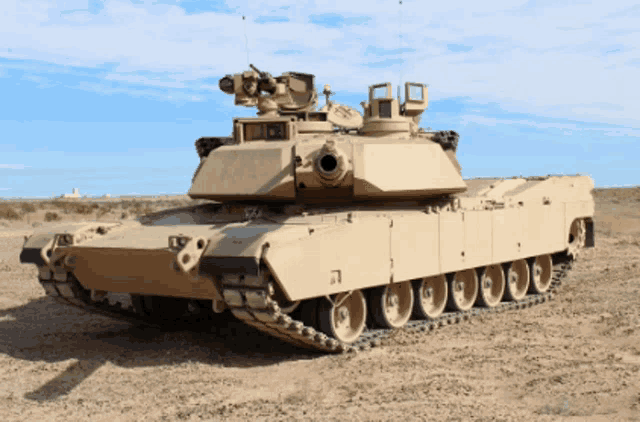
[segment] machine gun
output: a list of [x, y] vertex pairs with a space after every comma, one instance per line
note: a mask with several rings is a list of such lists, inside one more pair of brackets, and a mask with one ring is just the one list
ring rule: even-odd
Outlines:
[[251, 64], [251, 70], [231, 75], [227, 75], [220, 79], [219, 84], [220, 89], [227, 94], [235, 96], [235, 104], [247, 107], [258, 107], [258, 115], [264, 115], [271, 114], [276, 115], [280, 112], [297, 112], [314, 111], [317, 105], [317, 95], [314, 84], [314, 75], [294, 72], [287, 72], [277, 77], [273, 77], [269, 73], [261, 71]]

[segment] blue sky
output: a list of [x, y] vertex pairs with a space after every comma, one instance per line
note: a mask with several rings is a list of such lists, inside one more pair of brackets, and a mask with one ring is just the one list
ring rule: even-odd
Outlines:
[[233, 98], [220, 92], [216, 83], [221, 76], [246, 70], [249, 62], [275, 75], [289, 70], [316, 74], [317, 89], [328, 83], [336, 94], [332, 100], [358, 108], [367, 95], [367, 86], [373, 83], [415, 81], [429, 84], [429, 108], [422, 117], [423, 127], [457, 130], [461, 135], [459, 157], [465, 177], [584, 173], [592, 176], [597, 186], [640, 185], [640, 6], [631, 1], [586, 2], [582, 1], [464, 1], [430, 2], [407, 0], [329, 2], [254, 1], [100, 0], [39, 1], [1, 0], [0, 5], [0, 197], [45, 197], [79, 188], [82, 194], [103, 195], [185, 193], [198, 160], [193, 143], [200, 136], [225, 136], [230, 133], [232, 116], [252, 116], [256, 110], [233, 107]]

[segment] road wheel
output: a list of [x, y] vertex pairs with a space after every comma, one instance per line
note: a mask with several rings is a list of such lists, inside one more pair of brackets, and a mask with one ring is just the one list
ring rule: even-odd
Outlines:
[[483, 269], [480, 278], [480, 286], [478, 300], [479, 305], [490, 308], [498, 305], [502, 300], [505, 289], [505, 277], [501, 265], [491, 265]]
[[354, 291], [341, 293], [334, 296], [319, 300], [318, 321], [321, 330], [328, 335], [344, 343], [351, 343], [357, 340], [365, 328], [366, 321], [367, 307], [364, 295], [359, 289]]
[[529, 292], [536, 294], [544, 293], [550, 288], [552, 279], [552, 259], [550, 255], [542, 255], [535, 258], [531, 261], [531, 268]]
[[454, 273], [449, 280], [449, 308], [454, 311], [466, 311], [472, 308], [476, 300], [478, 293], [478, 277], [474, 268]]
[[529, 287], [530, 277], [529, 267], [526, 261], [522, 259], [513, 262], [508, 265], [506, 271], [506, 278], [507, 280], [505, 292], [505, 299], [512, 301], [517, 301], [523, 299], [526, 295], [527, 291]]
[[445, 274], [435, 276], [429, 277], [414, 281], [414, 315], [419, 318], [424, 319], [434, 319], [441, 315], [446, 306], [448, 297], [448, 286]]
[[410, 281], [395, 283], [379, 287], [371, 290], [369, 297], [370, 312], [376, 325], [383, 328], [398, 328], [403, 326], [409, 319], [413, 310], [414, 296], [412, 286]]

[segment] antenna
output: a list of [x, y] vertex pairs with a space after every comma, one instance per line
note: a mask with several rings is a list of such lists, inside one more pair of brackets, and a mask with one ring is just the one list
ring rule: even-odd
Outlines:
[[245, 15], [243, 15], [242, 18], [244, 26], [245, 45], [247, 58], [247, 64], [249, 67], [250, 63], [249, 54], [248, 41], [246, 25], [246, 22]]
[[[399, 0], [398, 17], [398, 42], [401, 59], [401, 61], [403, 57], [402, 44], [402, 0]], [[401, 99], [400, 96], [402, 81], [402, 69], [405, 63], [401, 63], [399, 75], [398, 94], [398, 102], [400, 103]]]

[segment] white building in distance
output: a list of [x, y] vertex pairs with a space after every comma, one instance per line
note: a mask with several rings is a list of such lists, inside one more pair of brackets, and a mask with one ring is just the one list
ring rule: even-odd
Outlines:
[[73, 188], [73, 193], [69, 194], [64, 194], [60, 197], [63, 198], [80, 198], [79, 189], [77, 188]]

